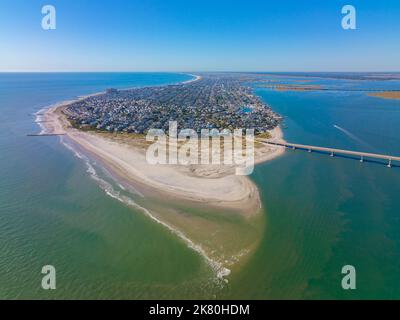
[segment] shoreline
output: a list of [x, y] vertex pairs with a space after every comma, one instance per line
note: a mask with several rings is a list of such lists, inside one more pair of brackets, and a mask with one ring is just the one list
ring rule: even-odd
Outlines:
[[[180, 229], [163, 220], [152, 212], [152, 211], [138, 203], [134, 199], [133, 194], [143, 198], [145, 196], [138, 191], [134, 189], [132, 197], [121, 195], [119, 191], [114, 189], [114, 187], [102, 178], [97, 175], [97, 172], [93, 165], [91, 158], [71, 144], [66, 142], [61, 137], [61, 143], [68, 149], [78, 158], [86, 163], [87, 171], [92, 179], [98, 182], [99, 187], [110, 197], [117, 200], [126, 205], [140, 211], [152, 220], [164, 227], [179, 238], [190, 248], [199, 254], [211, 268], [215, 273], [218, 279], [222, 280], [230, 274], [231, 270], [227, 268], [217, 259], [212, 258], [201, 245], [194, 242]], [[126, 179], [122, 176], [117, 178], [114, 176], [115, 172], [105, 164], [101, 163], [101, 167], [111, 171], [112, 175], [110, 176], [117, 184], [118, 188], [125, 190], [127, 189], [124, 187]], [[130, 191], [132, 191], [132, 186], [130, 185]], [[97, 165], [99, 164], [95, 156]]]
[[185, 84], [197, 81], [202, 79], [202, 77], [198, 75], [192, 74], [186, 74], [191, 76], [195, 78], [188, 80], [178, 83], [181, 84]]
[[[111, 172], [114, 181], [138, 191], [146, 205], [140, 199], [134, 206], [178, 236], [191, 248], [203, 257], [220, 280], [230, 274], [230, 267], [238, 262], [230, 261], [236, 257], [245, 258], [242, 252], [246, 252], [245, 256], [254, 249], [259, 237], [256, 233], [252, 235], [251, 240], [238, 242], [234, 248], [224, 249], [225, 240], [234, 239], [239, 229], [236, 225], [221, 221], [206, 220], [202, 217], [187, 215], [179, 208], [175, 208], [175, 204], [203, 211], [206, 207], [209, 214], [221, 216], [216, 220], [235, 215], [250, 225], [263, 218], [260, 214], [261, 202], [258, 188], [249, 176], [236, 176], [217, 165], [212, 168], [195, 168], [179, 165], [149, 165], [145, 157], [145, 139], [127, 134], [113, 134], [102, 132], [83, 131], [72, 127], [63, 113], [63, 109], [72, 103], [103, 92], [99, 92], [58, 103], [37, 112], [37, 121], [43, 133], [64, 134], [61, 141], [65, 138], [90, 158], [94, 158], [102, 167]], [[285, 152], [285, 148], [260, 145], [255, 138], [255, 165], [277, 158]], [[207, 235], [210, 230], [222, 230], [231, 235], [227, 238], [217, 238], [210, 241]], [[283, 140], [283, 132], [278, 126], [269, 132], [275, 141]], [[126, 203], [122, 198], [110, 195], [120, 201]], [[242, 232], [250, 232], [247, 228], [241, 227]], [[197, 77], [189, 81], [196, 81], [202, 78]], [[262, 224], [256, 224], [260, 229]]]
[[[62, 107], [67, 105], [73, 103], [83, 100], [87, 98], [96, 96], [107, 93], [105, 92], [107, 91], [101, 91], [97, 92], [84, 95], [78, 96], [74, 99], [71, 99], [58, 102], [40, 109], [40, 110], [35, 113], [36, 118], [35, 119], [35, 123], [37, 123], [41, 129], [41, 130], [40, 134], [45, 133], [46, 129], [44, 125], [42, 125], [43, 118], [42, 118], [46, 113], [48, 110], [57, 107]], [[183, 81], [176, 83], [172, 83], [177, 85], [181, 84], [185, 84], [197, 81], [202, 79], [202, 77], [198, 75], [192, 74], [186, 74], [193, 77], [193, 79], [185, 80], [187, 81]], [[118, 89], [123, 91], [125, 90], [129, 90], [137, 88], [138, 87], [127, 87], [129, 88]], [[165, 84], [165, 85], [169, 85], [170, 84]]]
[[394, 100], [399, 100], [400, 98], [400, 91], [379, 91], [381, 92], [371, 93], [367, 94], [372, 97], [375, 97], [383, 99]]
[[[158, 165], [158, 171], [164, 174], [164, 179], [153, 175], [155, 167], [146, 163], [142, 150], [134, 145], [119, 144], [101, 137], [101, 133], [88, 132], [72, 128], [62, 111], [67, 106], [72, 103], [83, 100], [89, 97], [103, 94], [104, 91], [77, 97], [77, 99], [67, 100], [42, 109], [36, 113], [36, 122], [42, 129], [40, 134], [63, 134], [89, 152], [96, 155], [111, 167], [115, 167], [121, 175], [134, 182], [139, 183], [154, 189], [162, 194], [170, 195], [176, 198], [199, 202], [214, 206], [235, 209], [247, 209], [262, 208], [257, 187], [248, 176], [226, 175], [221, 176], [219, 168], [212, 168], [212, 179], [207, 179], [206, 175], [194, 177], [176, 167], [183, 166]], [[280, 147], [269, 147], [263, 146], [258, 149], [256, 137], [254, 150], [255, 154], [255, 165], [277, 158], [284, 153], [285, 149]], [[277, 141], [284, 141], [282, 129], [278, 126], [269, 132], [271, 135], [270, 140]], [[195, 78], [180, 83], [180, 84], [198, 81], [203, 77], [192, 74], [188, 74]]]
[[[143, 140], [138, 138], [129, 138], [122, 142], [117, 142], [112, 139], [113, 134], [89, 132], [79, 130], [71, 127], [62, 111], [66, 104], [60, 103], [51, 107], [43, 114], [38, 115], [45, 122], [38, 123], [42, 129], [41, 133], [52, 134], [63, 134], [88, 152], [95, 155], [112, 168], [119, 174], [135, 184], [140, 184], [152, 189], [158, 193], [178, 199], [193, 201], [212, 206], [247, 211], [244, 215], [249, 216], [255, 213], [255, 208], [260, 208], [261, 204], [256, 186], [248, 176], [240, 176], [227, 173], [232, 168], [221, 169], [221, 165], [193, 169], [193, 167], [180, 165], [152, 165], [147, 163], [143, 146]], [[255, 139], [255, 165], [274, 159], [284, 153], [284, 148], [278, 147], [263, 147], [257, 148]], [[282, 140], [282, 131], [279, 126], [270, 131], [272, 135], [270, 139], [275, 141]], [[190, 169], [199, 175], [189, 174]], [[248, 212], [249, 208], [252, 212]]]

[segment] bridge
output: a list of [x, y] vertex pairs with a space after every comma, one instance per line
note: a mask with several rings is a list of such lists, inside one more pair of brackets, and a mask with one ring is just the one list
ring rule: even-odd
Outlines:
[[363, 162], [365, 158], [370, 159], [376, 159], [383, 160], [387, 161], [387, 167], [391, 168], [393, 160], [400, 162], [400, 157], [398, 156], [362, 152], [347, 150], [331, 148], [321, 147], [316, 146], [299, 144], [284, 142], [279, 142], [264, 140], [258, 140], [258, 142], [271, 145], [281, 146], [295, 150], [297, 149], [304, 150], [310, 152], [315, 151], [324, 153], [328, 153], [332, 158], [336, 155], [344, 155], [356, 157], [360, 159], [360, 162]]

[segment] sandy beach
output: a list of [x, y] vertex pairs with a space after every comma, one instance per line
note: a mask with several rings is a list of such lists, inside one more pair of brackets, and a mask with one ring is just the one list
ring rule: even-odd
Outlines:
[[[121, 135], [124, 139], [118, 138], [118, 135], [97, 133], [90, 131], [82, 131], [71, 127], [63, 112], [64, 104], [51, 107], [41, 116], [45, 128], [44, 132], [52, 134], [63, 134], [81, 147], [98, 157], [125, 179], [134, 183], [143, 185], [157, 193], [171, 196], [178, 199], [194, 201], [213, 206], [236, 209], [246, 216], [255, 214], [261, 206], [257, 188], [253, 182], [246, 176], [235, 175], [233, 166], [217, 165], [153, 165], [148, 163], [146, 159], [146, 142], [144, 138], [135, 137], [131, 138], [127, 135]], [[280, 147], [259, 146], [256, 142], [255, 147], [255, 163], [259, 163], [276, 158], [285, 151]], [[282, 130], [278, 127], [270, 132], [272, 140], [282, 140]]]
[[198, 75], [192, 74], [187, 74], [193, 77], [195, 78], [185, 81], [181, 82], [181, 84], [185, 84], [200, 80], [201, 78], [202, 80], [202, 77]]
[[[147, 161], [146, 152], [150, 144], [143, 135], [120, 133], [109, 133], [102, 131], [89, 131], [79, 130], [71, 126], [64, 112], [65, 108], [74, 101], [66, 101], [41, 111], [37, 115], [38, 124], [42, 127], [42, 133], [63, 135], [62, 139], [71, 143], [110, 172], [117, 181], [138, 192], [140, 197], [135, 198], [135, 206], [176, 234], [191, 248], [198, 252], [213, 269], [218, 278], [223, 278], [244, 262], [260, 241], [264, 224], [264, 215], [259, 214], [262, 206], [257, 186], [249, 177], [235, 174], [237, 165], [208, 165], [204, 164], [192, 165], [151, 164]], [[254, 147], [254, 159], [256, 164], [271, 160], [283, 154], [286, 149], [276, 146], [270, 146], [260, 143], [255, 138]], [[269, 140], [282, 141], [282, 131], [279, 126], [269, 132]], [[196, 77], [192, 81], [200, 79]], [[77, 99], [84, 99], [88, 96]]]
[[370, 93], [369, 96], [371, 96], [386, 99], [400, 99], [400, 91], [382, 91], [384, 92]]

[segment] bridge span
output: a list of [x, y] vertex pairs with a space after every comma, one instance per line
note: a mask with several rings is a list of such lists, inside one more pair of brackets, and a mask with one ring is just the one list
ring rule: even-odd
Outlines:
[[398, 156], [361, 152], [349, 150], [337, 149], [333, 148], [321, 147], [316, 146], [299, 144], [284, 142], [280, 142], [264, 140], [256, 140], [259, 142], [266, 144], [272, 145], [281, 146], [295, 150], [295, 149], [299, 149], [304, 150], [309, 152], [316, 151], [330, 154], [331, 157], [334, 157], [336, 155], [347, 155], [359, 158], [362, 163], [366, 158], [383, 160], [387, 161], [387, 167], [391, 168], [393, 160], [400, 162], [400, 157]]

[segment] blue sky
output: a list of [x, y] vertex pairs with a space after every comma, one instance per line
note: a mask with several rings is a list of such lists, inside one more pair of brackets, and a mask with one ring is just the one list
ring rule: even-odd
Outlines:
[[[400, 71], [400, 1], [396, 0], [257, 0], [203, 0], [199, 1], [185, 0], [44, 0], [0, 0], [0, 71]], [[41, 28], [41, 7], [47, 4], [55, 5], [57, 15], [57, 29], [46, 31]], [[354, 5], [357, 11], [357, 30], [343, 30], [341, 26], [341, 7], [346, 4]]]

